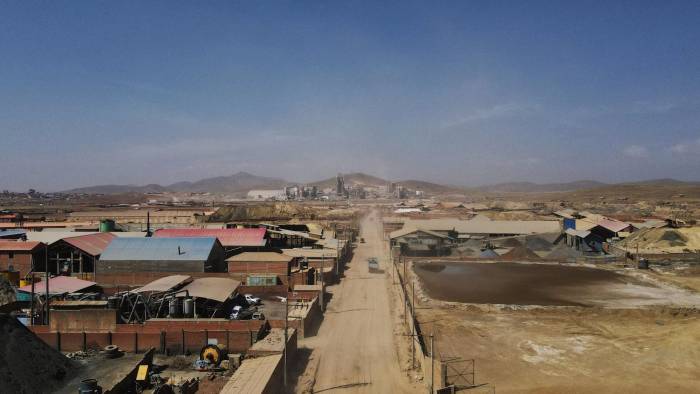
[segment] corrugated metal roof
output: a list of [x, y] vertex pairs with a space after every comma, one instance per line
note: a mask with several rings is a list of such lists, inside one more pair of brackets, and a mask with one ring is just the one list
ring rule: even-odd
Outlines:
[[597, 225], [607, 229], [613, 232], [619, 232], [629, 227], [631, 224], [623, 222], [617, 220], [606, 218], [602, 218], [597, 221]]
[[131, 291], [135, 293], [154, 292], [164, 292], [172, 289], [178, 286], [191, 279], [191, 277], [187, 275], [172, 275], [157, 279], [141, 287]]
[[86, 232], [64, 231], [31, 231], [27, 232], [26, 236], [29, 241], [36, 241], [43, 242], [47, 244], [51, 244], [55, 242], [64, 238], [77, 236], [84, 235], [95, 234], [98, 232]]
[[104, 233], [98, 233], [64, 238], [61, 240], [84, 252], [92, 256], [99, 256], [116, 237], [112, 233], [102, 232]]
[[250, 261], [259, 262], [289, 262], [293, 257], [281, 253], [269, 252], [244, 252], [229, 258], [225, 261], [234, 262], [246, 262]]
[[42, 245], [43, 244], [39, 242], [29, 241], [18, 241], [4, 240], [0, 240], [0, 251], [24, 251], [29, 252]]
[[448, 238], [447, 236], [430, 230], [426, 230], [421, 228], [405, 227], [395, 231], [390, 234], [390, 238], [392, 239], [400, 237], [416, 232], [422, 232], [438, 238]]
[[[95, 282], [87, 281], [72, 277], [64, 276], [58, 276], [49, 279], [49, 293], [54, 294], [75, 293], [97, 284]], [[45, 283], [42, 281], [35, 283], [34, 294], [46, 294], [45, 289]], [[32, 285], [30, 284], [23, 287], [18, 288], [18, 291], [27, 293], [31, 293], [32, 289]]]
[[11, 229], [7, 230], [0, 230], [0, 238], [8, 237], [12, 237], [26, 235], [26, 230], [22, 229]]
[[243, 228], [219, 229], [184, 228], [175, 228], [171, 229], [162, 229], [155, 231], [154, 238], [187, 237], [216, 237], [224, 247], [239, 247], [243, 246], [252, 247], [261, 247], [266, 245], [265, 235], [267, 230], [263, 228]]
[[470, 234], [530, 234], [556, 232], [560, 231], [560, 226], [558, 221], [519, 221], [497, 220], [470, 220], [448, 219], [414, 219], [405, 221], [404, 227], [413, 228], [420, 228], [425, 230], [438, 231], [447, 231], [454, 230], [461, 234], [465, 233]]
[[240, 282], [229, 278], [219, 278], [209, 277], [207, 278], [199, 278], [194, 280], [180, 290], [178, 295], [184, 296], [186, 291], [192, 297], [211, 299], [216, 301], [223, 302], [227, 300], [237, 289], [240, 285]]
[[203, 238], [192, 237], [188, 238], [115, 238], [104, 251], [101, 256], [100, 261], [145, 261], [152, 260], [175, 261], [206, 261], [215, 245], [218, 240], [212, 237]]
[[590, 231], [581, 230], [577, 230], [569, 228], [570, 229], [565, 230], [565, 233], [569, 235], [578, 237], [582, 238], [586, 238], [589, 234], [590, 236]]
[[337, 258], [337, 250], [319, 249], [297, 248], [293, 248], [291, 249], [284, 249], [283, 254], [293, 257], [321, 258]]

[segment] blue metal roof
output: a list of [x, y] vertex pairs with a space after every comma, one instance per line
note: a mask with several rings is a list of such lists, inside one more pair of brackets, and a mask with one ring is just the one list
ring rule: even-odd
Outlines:
[[195, 237], [181, 238], [134, 238], [126, 237], [124, 238], [115, 238], [104, 251], [101, 255], [100, 261], [206, 261], [217, 242], [216, 238], [211, 237], [193, 238]]
[[8, 229], [4, 230], [0, 230], [0, 238], [18, 236], [24, 235], [26, 234], [26, 230], [22, 229]]

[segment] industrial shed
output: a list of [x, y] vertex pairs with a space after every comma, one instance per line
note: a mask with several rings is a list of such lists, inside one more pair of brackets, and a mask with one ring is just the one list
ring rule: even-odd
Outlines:
[[98, 263], [96, 272], [103, 273], [146, 272], [226, 272], [225, 251], [221, 244], [216, 238], [208, 237], [205, 238], [115, 238], [103, 253]]
[[405, 228], [391, 233], [390, 238], [392, 246], [400, 246], [402, 255], [417, 256], [438, 256], [450, 254], [447, 248], [447, 244], [451, 243], [452, 239], [448, 236], [434, 231], [414, 228]]
[[90, 273], [94, 272], [94, 265], [102, 253], [116, 236], [111, 233], [104, 232], [91, 234], [68, 237], [63, 238], [49, 245], [48, 249], [49, 253], [48, 259], [49, 265], [49, 271], [56, 273], [62, 273], [70, 275], [81, 273]]

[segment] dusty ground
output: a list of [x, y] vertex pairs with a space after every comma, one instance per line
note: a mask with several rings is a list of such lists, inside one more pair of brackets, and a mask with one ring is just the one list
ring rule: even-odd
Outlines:
[[698, 393], [700, 381], [700, 311], [696, 308], [673, 306], [656, 306], [621, 309], [596, 307], [542, 307], [479, 305], [439, 302], [427, 299], [421, 294], [418, 311], [424, 332], [436, 331], [438, 340], [437, 348], [441, 358], [455, 361], [447, 363], [451, 382], [462, 384], [471, 379], [468, 375], [470, 362], [457, 360], [475, 360], [476, 384], [490, 383], [500, 393], [667, 393]]
[[[361, 237], [365, 237], [366, 243], [359, 244], [340, 284], [328, 287], [328, 291], [331, 295], [323, 321], [316, 336], [299, 341], [300, 355], [306, 355], [308, 363], [299, 379], [295, 390], [299, 393], [340, 392], [363, 393], [416, 393], [426, 391], [421, 383], [411, 383], [403, 366], [406, 356], [403, 352], [406, 347], [403, 337], [396, 335], [399, 317], [394, 308], [387, 267], [386, 250], [381, 237], [380, 219], [374, 213], [361, 222]], [[366, 259], [371, 256], [380, 258], [381, 273], [369, 273]]]

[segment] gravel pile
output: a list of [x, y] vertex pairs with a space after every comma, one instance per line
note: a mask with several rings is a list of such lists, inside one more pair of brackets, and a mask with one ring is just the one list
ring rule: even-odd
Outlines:
[[0, 391], [7, 389], [14, 393], [46, 393], [54, 391], [63, 385], [64, 378], [71, 373], [75, 366], [71, 360], [49, 346], [13, 317], [5, 314], [0, 314]]

